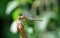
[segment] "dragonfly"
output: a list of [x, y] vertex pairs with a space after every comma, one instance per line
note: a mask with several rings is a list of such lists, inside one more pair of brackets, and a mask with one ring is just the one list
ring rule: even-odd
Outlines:
[[23, 16], [19, 16], [18, 19], [21, 20], [28, 19], [29, 20], [38, 21], [42, 21], [44, 20], [40, 20], [36, 18], [30, 18], [24, 15]]
[[[17, 30], [21, 33], [22, 37], [23, 38], [27, 38], [27, 36], [22, 23], [21, 21], [18, 21], [17, 26]], [[37, 21], [41, 21], [43, 20], [38, 20], [34, 18], [30, 18], [26, 16], [22, 15], [24, 16], [19, 16], [18, 19], [21, 20], [27, 19]]]

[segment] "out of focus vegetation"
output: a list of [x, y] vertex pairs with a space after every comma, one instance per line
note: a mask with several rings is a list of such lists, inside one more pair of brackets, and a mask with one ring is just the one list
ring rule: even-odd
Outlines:
[[25, 15], [29, 17], [30, 18], [36, 18], [44, 21], [35, 21], [29, 20], [25, 20], [23, 24], [24, 26], [24, 28], [28, 37], [29, 38], [60, 38], [60, 0], [0, 0], [0, 23], [1, 21], [0, 28], [0, 35], [1, 37], [0, 38], [22, 38], [20, 33], [17, 32], [16, 25], [17, 20], [18, 16]]

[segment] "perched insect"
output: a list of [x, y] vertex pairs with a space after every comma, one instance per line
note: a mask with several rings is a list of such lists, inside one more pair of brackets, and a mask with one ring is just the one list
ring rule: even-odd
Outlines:
[[19, 16], [19, 20], [27, 19], [30, 20], [38, 21], [42, 21], [44, 20], [40, 20], [36, 18], [30, 18], [26, 16], [22, 15], [24, 16]]
[[21, 33], [22, 37], [23, 38], [27, 38], [27, 36], [24, 30], [24, 28], [21, 20], [27, 19], [30, 20], [38, 21], [42, 21], [43, 20], [39, 20], [35, 18], [30, 18], [26, 16], [22, 15], [24, 16], [19, 16], [18, 19], [19, 19], [17, 23], [17, 30]]

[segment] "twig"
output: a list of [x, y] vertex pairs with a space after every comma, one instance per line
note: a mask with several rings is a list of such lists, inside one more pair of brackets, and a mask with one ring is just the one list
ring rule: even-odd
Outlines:
[[22, 36], [22, 38], [27, 38], [27, 36], [25, 32], [21, 21], [18, 21], [17, 25], [17, 29], [19, 33], [20, 32]]

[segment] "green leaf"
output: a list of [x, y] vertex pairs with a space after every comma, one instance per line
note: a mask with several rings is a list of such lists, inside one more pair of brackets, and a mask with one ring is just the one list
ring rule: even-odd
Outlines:
[[22, 9], [18, 8], [12, 13], [12, 16], [13, 20], [17, 20], [19, 15], [20, 15], [21, 10]]

